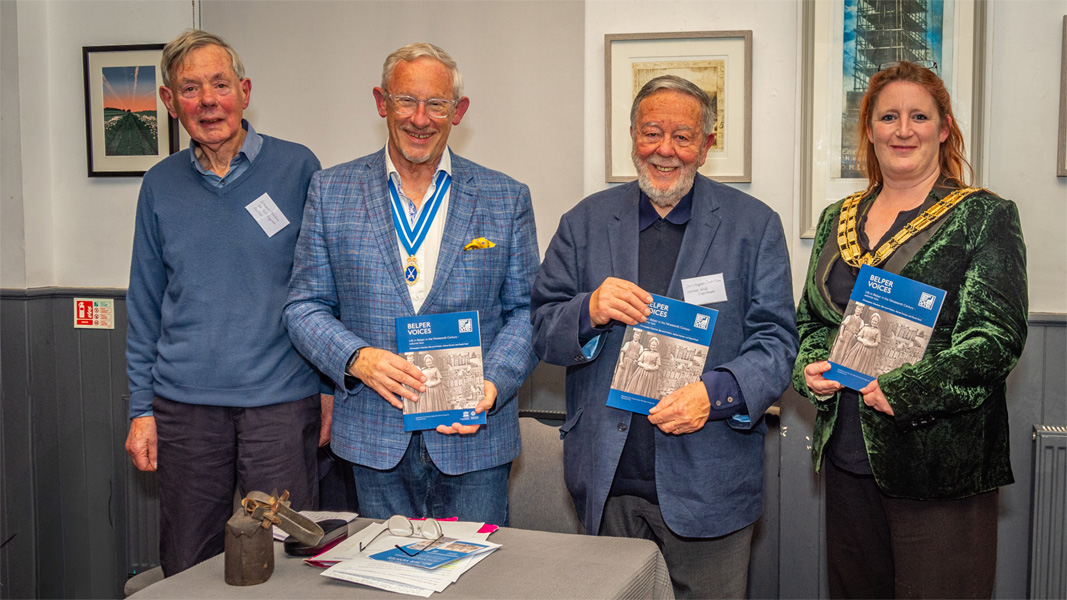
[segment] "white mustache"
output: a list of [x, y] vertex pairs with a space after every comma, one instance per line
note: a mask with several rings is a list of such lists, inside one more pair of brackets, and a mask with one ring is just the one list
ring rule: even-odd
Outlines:
[[649, 165], [667, 168], [679, 168], [683, 166], [680, 160], [666, 161], [659, 161], [649, 160], [648, 163]]

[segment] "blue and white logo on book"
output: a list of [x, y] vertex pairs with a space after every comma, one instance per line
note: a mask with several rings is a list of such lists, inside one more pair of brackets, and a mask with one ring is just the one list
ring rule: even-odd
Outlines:
[[663, 398], [680, 387], [699, 380], [704, 368], [717, 316], [716, 310], [653, 294], [653, 301], [649, 306], [651, 313], [645, 323], [627, 328], [620, 351], [607, 401], [608, 406], [645, 414]]
[[836, 381], [847, 387], [859, 390], [878, 377], [906, 364], [914, 364], [921, 360], [930, 341], [945, 295], [944, 291], [908, 278], [864, 264], [861, 268], [829, 357], [831, 369], [824, 374], [825, 378]]
[[707, 330], [709, 326], [711, 319], [709, 315], [702, 314], [698, 314], [695, 321], [694, 326], [695, 328], [703, 330]]
[[484, 382], [478, 313], [474, 311], [396, 318], [396, 324], [398, 353], [420, 370], [425, 377], [425, 391], [420, 393], [418, 402], [404, 400], [404, 423], [406, 431], [433, 429], [440, 425], [450, 426], [455, 423], [467, 425], [487, 423], [485, 413], [477, 414], [474, 409], [484, 397]]

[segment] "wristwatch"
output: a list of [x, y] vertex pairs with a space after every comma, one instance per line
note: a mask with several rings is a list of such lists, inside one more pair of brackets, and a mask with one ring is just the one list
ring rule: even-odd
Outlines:
[[356, 377], [351, 374], [351, 369], [353, 365], [358, 358], [363, 348], [361, 347], [352, 354], [348, 360], [345, 367], [344, 380], [345, 387], [350, 390], [358, 385], [359, 381]]
[[350, 369], [358, 358], [363, 348], [362, 347], [355, 350], [355, 352], [351, 355], [346, 364], [345, 371], [346, 373], [350, 373]]

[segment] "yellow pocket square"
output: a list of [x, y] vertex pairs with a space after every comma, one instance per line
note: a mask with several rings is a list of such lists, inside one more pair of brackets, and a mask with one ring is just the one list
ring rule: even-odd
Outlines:
[[472, 240], [464, 246], [463, 250], [465, 251], [479, 249], [485, 249], [495, 247], [495, 243], [483, 237], [472, 239]]

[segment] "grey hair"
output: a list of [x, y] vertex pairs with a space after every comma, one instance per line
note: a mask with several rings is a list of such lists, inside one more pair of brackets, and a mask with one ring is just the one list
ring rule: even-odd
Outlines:
[[422, 57], [430, 57], [439, 61], [448, 68], [452, 75], [454, 100], [458, 101], [463, 95], [463, 80], [455, 60], [444, 49], [429, 43], [412, 43], [396, 50], [387, 57], [383, 65], [381, 86], [383, 90], [389, 91], [388, 83], [396, 67], [401, 61], [410, 62]]
[[245, 70], [242, 62], [236, 51], [220, 36], [197, 29], [188, 29], [180, 34], [166, 45], [163, 50], [161, 62], [163, 85], [169, 88], [171, 84], [171, 76], [192, 50], [210, 45], [219, 46], [230, 55], [232, 69], [239, 80], [245, 79]]
[[707, 93], [699, 87], [686, 79], [673, 75], [663, 75], [654, 78], [647, 82], [640, 90], [634, 99], [630, 114], [631, 129], [636, 131], [637, 127], [636, 121], [639, 104], [645, 99], [660, 90], [670, 90], [679, 92], [695, 98], [700, 102], [703, 126], [703, 136], [713, 134], [716, 118], [716, 109]]

